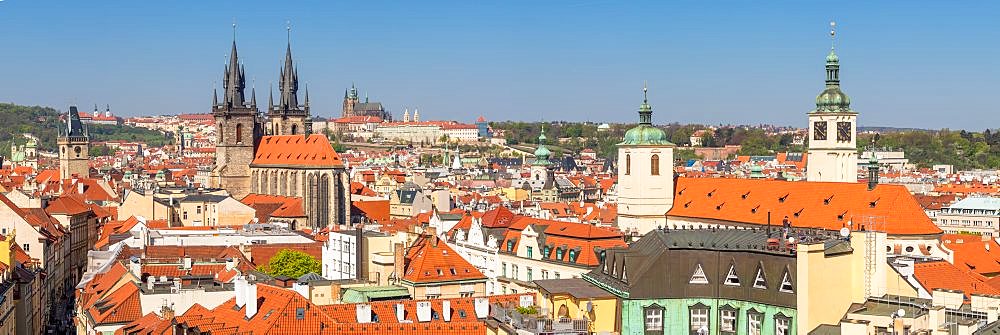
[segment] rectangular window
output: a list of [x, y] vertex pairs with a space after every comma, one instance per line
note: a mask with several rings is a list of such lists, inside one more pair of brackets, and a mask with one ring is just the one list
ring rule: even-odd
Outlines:
[[503, 277], [507, 277], [507, 265], [504, 261], [502, 264], [502, 275]]
[[560, 279], [560, 274], [558, 272], [554, 272], [554, 278], [556, 279]]
[[549, 279], [548, 271], [546, 270], [542, 270], [541, 272], [543, 281], [545, 279]]
[[22, 249], [27, 252], [30, 251], [30, 244], [25, 243], [25, 244], [22, 245]]
[[698, 308], [696, 309], [691, 309], [690, 314], [690, 330], [693, 335], [703, 334], [701, 330], [709, 331], [709, 309]]
[[188, 219], [188, 213], [189, 212], [185, 211], [183, 213], [183, 219], [186, 220]]
[[790, 326], [790, 319], [784, 318], [775, 318], [775, 335], [788, 335], [790, 334], [789, 330]]
[[532, 269], [533, 268], [528, 267], [527, 270], [527, 281], [531, 281], [533, 280]]
[[645, 331], [662, 331], [663, 327], [663, 308], [650, 307], [645, 312]]
[[527, 247], [526, 248], [527, 258], [533, 258], [533, 248], [529, 246]]
[[196, 214], [201, 214], [202, 210], [202, 208], [199, 204], [199, 206], [196, 206]]
[[721, 317], [720, 327], [721, 331], [731, 333], [735, 333], [737, 328], [736, 327], [736, 310], [722, 309], [721, 312]]
[[752, 313], [748, 315], [748, 335], [761, 335], [762, 329], [762, 315], [760, 314]]

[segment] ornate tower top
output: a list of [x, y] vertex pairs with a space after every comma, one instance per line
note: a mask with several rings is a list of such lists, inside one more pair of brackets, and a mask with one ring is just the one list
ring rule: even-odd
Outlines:
[[228, 107], [243, 107], [245, 104], [245, 98], [244, 94], [245, 86], [245, 71], [243, 67], [239, 62], [235, 36], [236, 23], [233, 24], [234, 36], [231, 51], [224, 76], [224, 87], [225, 91], [223, 104]]
[[539, 144], [537, 148], [534, 153], [536, 159], [533, 165], [540, 166], [546, 166], [550, 164], [549, 159], [551, 153], [545, 145], [547, 138], [544, 131], [544, 125], [542, 125], [541, 131], [538, 140]]
[[643, 93], [643, 100], [638, 111], [639, 115], [639, 123], [636, 127], [632, 128], [626, 132], [624, 139], [619, 145], [674, 145], [667, 140], [664, 131], [652, 125], [651, 117], [652, 113], [652, 108], [648, 101], [648, 88], [644, 82]]
[[826, 58], [826, 88], [816, 97], [816, 109], [813, 113], [824, 113], [853, 112], [850, 108], [850, 98], [840, 89], [839, 68], [839, 58], [835, 52], [834, 44], [836, 35], [836, 23], [831, 21], [830, 25], [831, 49]]
[[67, 114], [66, 122], [66, 127], [63, 134], [66, 137], [83, 137], [88, 135], [82, 124], [77, 106], [70, 106], [70, 110]]

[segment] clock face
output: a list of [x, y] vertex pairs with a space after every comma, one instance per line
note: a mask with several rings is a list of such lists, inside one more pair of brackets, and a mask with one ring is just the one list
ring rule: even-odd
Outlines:
[[851, 122], [837, 122], [837, 132], [838, 130], [837, 139], [839, 141], [851, 141], [852, 135]]
[[814, 140], [827, 140], [827, 122], [823, 121], [814, 122]]

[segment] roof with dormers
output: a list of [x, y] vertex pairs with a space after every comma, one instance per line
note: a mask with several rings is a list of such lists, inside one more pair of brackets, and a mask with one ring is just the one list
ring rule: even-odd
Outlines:
[[477, 269], [456, 252], [443, 241], [439, 240], [436, 236], [422, 235], [409, 248], [405, 257], [406, 265], [402, 279], [411, 283], [429, 283], [463, 281], [483, 281], [487, 278]]
[[845, 226], [856, 231], [864, 225], [871, 225], [867, 229], [884, 231], [891, 235], [935, 235], [943, 233], [927, 216], [919, 204], [904, 186], [884, 184], [869, 190], [865, 183], [808, 182], [794, 182], [771, 180], [704, 178], [682, 178], [677, 178], [673, 207], [667, 212], [667, 216], [712, 219], [747, 224], [766, 225], [770, 214], [771, 224], [781, 225], [786, 216], [792, 227], [837, 230]]
[[316, 168], [337, 168], [345, 166], [342, 159], [334, 150], [325, 135], [313, 134], [311, 135], [281, 135], [265, 136], [261, 139], [255, 156], [251, 164], [255, 166], [292, 166]]

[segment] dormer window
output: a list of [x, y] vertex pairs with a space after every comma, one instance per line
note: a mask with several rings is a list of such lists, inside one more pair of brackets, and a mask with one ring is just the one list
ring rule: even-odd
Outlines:
[[561, 248], [557, 248], [556, 251], [556, 259], [561, 260], [563, 259], [563, 249]]
[[702, 264], [697, 264], [693, 274], [688, 282], [691, 284], [708, 284], [709, 282], [707, 277], [701, 265]]
[[787, 293], [794, 293], [793, 287], [790, 274], [786, 268], [779, 290], [779, 291]]
[[753, 285], [754, 288], [761, 289], [766, 289], [766, 282], [764, 274], [763, 268], [759, 266], [757, 270], [757, 272]]
[[740, 280], [736, 272], [735, 268], [735, 264], [731, 264], [729, 271], [726, 278], [725, 279], [724, 283], [725, 285], [734, 286], [740, 286]]

